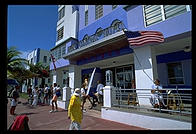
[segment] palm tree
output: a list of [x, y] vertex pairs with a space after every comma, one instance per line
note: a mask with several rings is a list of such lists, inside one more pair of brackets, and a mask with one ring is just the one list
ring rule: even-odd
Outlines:
[[34, 65], [35, 64], [29, 64], [30, 70], [32, 73], [36, 74], [34, 78], [37, 79], [37, 78], [41, 78], [42, 80], [41, 84], [42, 82], [43, 84], [44, 78], [50, 77], [49, 76], [49, 66], [43, 66], [43, 64], [39, 62], [38, 63]]
[[11, 47], [7, 49], [7, 75], [8, 73], [7, 77], [10, 78], [14, 77], [14, 75], [16, 72], [16, 68], [25, 68], [24, 65], [28, 63], [26, 59], [22, 58], [20, 58], [21, 51], [20, 53], [16, 48], [17, 47], [12, 46]]

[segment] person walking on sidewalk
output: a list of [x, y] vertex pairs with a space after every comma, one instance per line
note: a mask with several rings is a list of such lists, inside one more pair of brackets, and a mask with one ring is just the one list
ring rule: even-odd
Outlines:
[[19, 94], [17, 90], [18, 90], [18, 89], [17, 85], [12, 92], [11, 95], [12, 99], [11, 100], [11, 106], [10, 113], [11, 115], [15, 115], [15, 111], [18, 101], [17, 99], [19, 98]]
[[27, 90], [28, 96], [31, 97], [32, 93], [32, 86], [31, 84]]
[[80, 130], [80, 125], [82, 121], [82, 113], [81, 106], [80, 93], [80, 89], [78, 88], [76, 88], [73, 95], [72, 96], [70, 100], [70, 102], [68, 108], [68, 119], [71, 119], [71, 122], [69, 130], [75, 130], [73, 129]]
[[45, 84], [44, 93], [44, 97], [43, 102], [45, 105], [45, 101], [48, 105], [48, 91], [49, 89], [47, 84]]
[[53, 87], [52, 85], [51, 85], [48, 90], [48, 95], [49, 105], [50, 103], [52, 95]]
[[[57, 98], [58, 98], [56, 94], [57, 88], [57, 84], [55, 82], [54, 85], [52, 92], [53, 92], [52, 105], [52, 111], [51, 109], [50, 113], [55, 112], [59, 111], [58, 110], [57, 102]], [[54, 102], [55, 104], [56, 110], [54, 112]]]
[[33, 100], [32, 106], [37, 106], [38, 100], [38, 87], [37, 86], [32, 90]]
[[81, 88], [81, 92], [82, 104], [82, 111], [85, 112], [86, 112], [86, 109], [84, 109], [84, 104], [86, 103], [86, 99], [88, 99], [92, 106], [91, 107], [93, 106], [93, 102], [91, 100], [89, 95], [86, 95], [87, 91], [87, 87], [86, 89], [85, 86], [87, 84], [83, 83]]

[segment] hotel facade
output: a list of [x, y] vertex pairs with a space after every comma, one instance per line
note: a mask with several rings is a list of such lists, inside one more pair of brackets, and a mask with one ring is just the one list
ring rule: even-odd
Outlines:
[[[149, 93], [151, 91], [142, 91], [141, 89], [151, 89], [154, 79], [159, 79], [163, 87], [166, 88], [192, 89], [192, 6], [188, 5], [76, 5], [59, 5], [58, 11], [57, 32], [57, 40], [55, 46], [51, 50], [52, 55], [56, 58], [56, 72], [54, 69], [53, 63], [50, 63], [50, 69], [52, 73], [52, 81], [63, 87], [66, 85], [73, 89], [82, 85], [84, 78], [88, 78], [89, 80], [94, 68], [96, 69], [92, 84], [92, 90], [96, 90], [96, 81], [99, 80], [105, 85], [104, 104], [102, 108], [102, 117], [107, 119], [109, 116], [114, 117], [107, 113], [107, 107], [111, 107], [111, 98], [107, 103], [107, 95], [110, 95], [109, 89], [115, 88], [125, 89], [129, 89], [132, 87], [131, 80], [135, 79], [136, 88], [143, 92]], [[159, 44], [152, 44], [131, 49], [123, 30], [136, 31], [158, 31], [162, 33], [164, 37], [164, 42]], [[142, 105], [147, 106], [151, 105], [148, 98], [139, 98], [139, 104]]]
[[[51, 61], [50, 56], [50, 51], [41, 49], [39, 48], [37, 48], [31, 51], [31, 52], [27, 54], [27, 58], [26, 58], [29, 64], [37, 65], [35, 64], [40, 63], [44, 66], [44, 67], [49, 66]], [[35, 78], [31, 78], [23, 81], [22, 90], [22, 92], [27, 92], [27, 89], [29, 85], [32, 85], [32, 89], [33, 88], [36, 86], [40, 86], [44, 87], [45, 83], [46, 84], [50, 85], [51, 81], [50, 83], [50, 78], [44, 78], [46, 77], [41, 78], [33, 77]], [[28, 66], [25, 68], [29, 69], [30, 67]]]

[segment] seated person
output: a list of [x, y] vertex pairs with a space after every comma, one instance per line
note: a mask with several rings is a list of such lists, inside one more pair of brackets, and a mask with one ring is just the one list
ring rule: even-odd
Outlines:
[[166, 105], [165, 105], [163, 97], [161, 93], [163, 92], [159, 89], [163, 89], [161, 85], [159, 80], [157, 78], [154, 82], [154, 84], [152, 86], [153, 91], [152, 89], [151, 91], [151, 95], [150, 102], [153, 106], [154, 107], [156, 108], [160, 106], [161, 107], [166, 107]]
[[101, 83], [98, 79], [97, 83], [97, 87], [96, 92], [94, 95], [98, 98], [98, 102], [99, 104], [103, 104], [103, 91], [104, 85], [102, 84]]

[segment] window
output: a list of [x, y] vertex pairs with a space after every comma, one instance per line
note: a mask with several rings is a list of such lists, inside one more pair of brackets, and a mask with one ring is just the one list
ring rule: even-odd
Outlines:
[[172, 17], [186, 12], [187, 10], [186, 9], [186, 5], [165, 5], [163, 6], [164, 8], [165, 18], [167, 19]]
[[112, 5], [112, 10], [116, 8], [118, 6], [116, 5]]
[[58, 51], [58, 59], [62, 58], [61, 57], [61, 48], [59, 48]]
[[[188, 9], [186, 5], [145, 5], [143, 6], [144, 14], [144, 18], [146, 27], [147, 26], [163, 21], [166, 19], [168, 19], [183, 13], [187, 12], [190, 8], [189, 8]], [[189, 5], [188, 8], [189, 7], [190, 7]]]
[[63, 38], [64, 27], [61, 27], [57, 32], [57, 41], [58, 41]]
[[103, 16], [103, 5], [95, 5], [95, 19], [97, 19]]
[[43, 62], [46, 63], [47, 63], [47, 56], [44, 56], [43, 58]]
[[64, 17], [65, 13], [65, 7], [63, 7], [58, 13], [58, 20], [59, 20]]
[[54, 54], [54, 58], [57, 59], [57, 50], [55, 50]]
[[182, 68], [182, 64], [179, 62], [175, 62], [177, 63], [169, 63], [167, 64], [168, 72], [168, 78], [169, 84], [184, 84], [184, 80]]
[[85, 26], [88, 25], [88, 11], [89, 10], [85, 11]]
[[63, 46], [62, 49], [62, 55], [64, 55], [66, 51], [66, 46]]
[[145, 18], [146, 26], [148, 26], [155, 23], [162, 21], [162, 19], [161, 6], [159, 5], [147, 5], [145, 6], [144, 7], [144, 12]]

